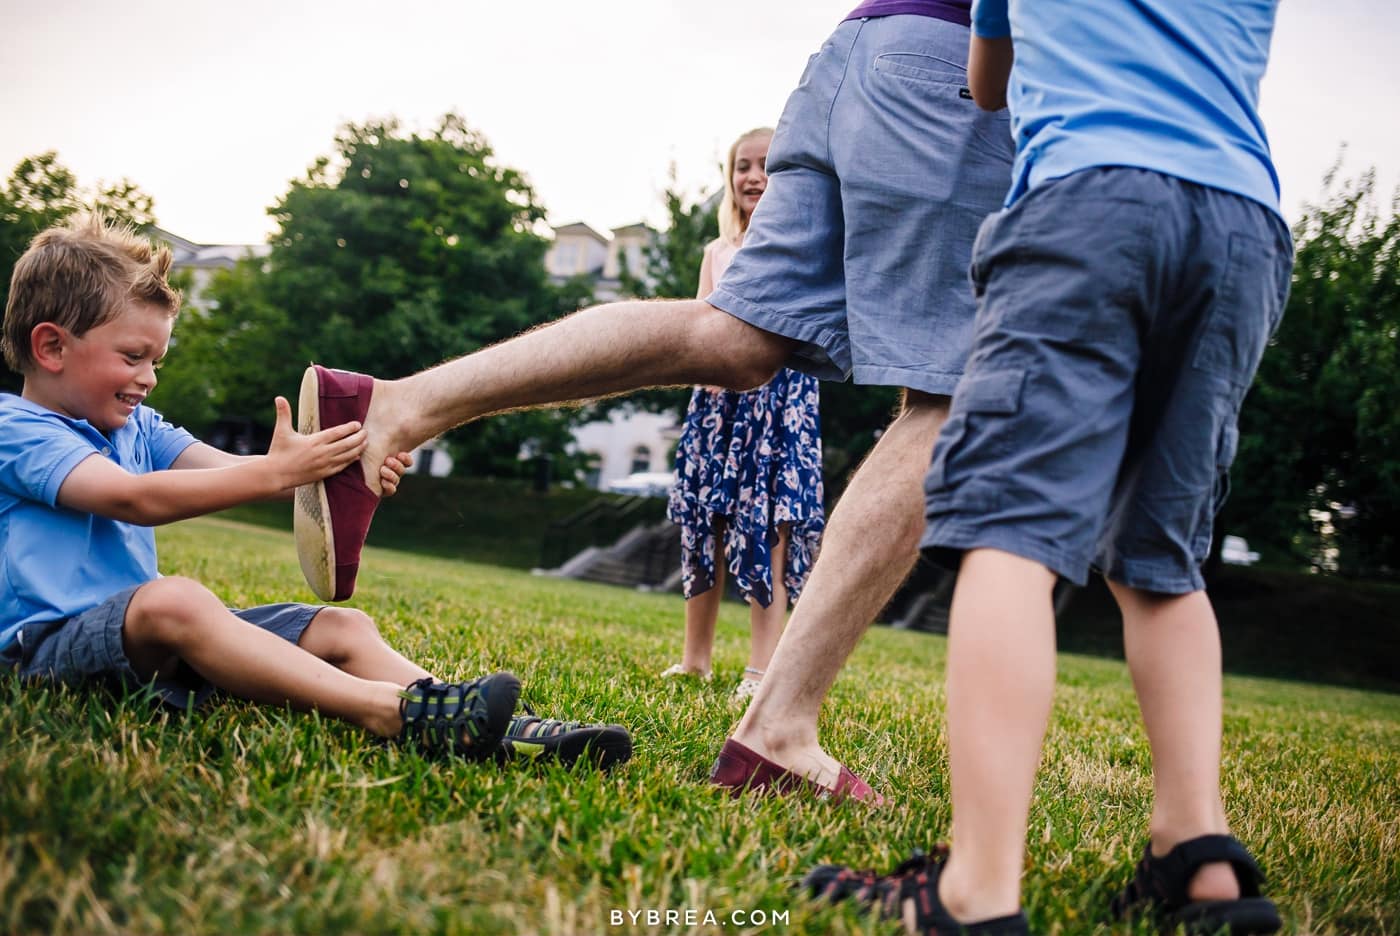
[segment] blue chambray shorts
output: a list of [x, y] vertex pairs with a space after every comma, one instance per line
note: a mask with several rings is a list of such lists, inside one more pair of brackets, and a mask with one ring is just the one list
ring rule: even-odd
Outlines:
[[965, 89], [969, 29], [928, 16], [902, 15], [844, 22], [810, 61], [777, 126], [767, 161], [768, 183], [740, 249], [707, 302], [758, 328], [802, 342], [787, 365], [822, 379], [905, 387], [949, 395], [960, 377], [970, 345], [975, 308], [966, 272], [979, 222], [999, 207], [1010, 184], [1013, 147], [1006, 110], [991, 115], [978, 109]]
[[1199, 567], [1209, 553], [1214, 515], [1225, 498], [1238, 439], [1237, 412], [1286, 303], [1292, 264], [1292, 239], [1281, 217], [1252, 200], [1157, 173], [1131, 168], [1088, 169], [1040, 186], [984, 223], [975, 249], [972, 273], [979, 304], [974, 347], [926, 477], [926, 550], [950, 565], [967, 549], [990, 546], [1036, 561], [1075, 583], [1084, 584], [1091, 566], [1125, 586], [1178, 595], [1205, 587]]
[[[143, 680], [133, 669], [124, 651], [122, 633], [127, 607], [140, 586], [134, 586], [112, 596], [99, 605], [73, 617], [59, 621], [31, 623], [23, 628], [19, 641], [0, 653], [0, 662], [16, 667], [21, 679], [49, 680], [72, 685], [95, 681], [126, 687], [150, 686], [157, 700], [180, 711], [203, 704], [214, 693], [214, 687], [182, 662], [174, 677]], [[285, 603], [230, 610], [239, 618], [295, 644], [321, 607], [294, 603]]]

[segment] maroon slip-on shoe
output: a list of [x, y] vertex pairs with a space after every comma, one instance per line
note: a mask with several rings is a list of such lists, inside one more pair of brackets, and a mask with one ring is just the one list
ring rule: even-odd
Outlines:
[[849, 799], [873, 806], [886, 805], [885, 799], [842, 764], [835, 788], [824, 787], [791, 772], [732, 738], [727, 738], [712, 769], [710, 782], [737, 795], [749, 790], [773, 792], [784, 795], [795, 792], [807, 792], [818, 798], [839, 802]]
[[[297, 489], [294, 501], [294, 530], [301, 567], [311, 589], [321, 600], [344, 601], [353, 594], [362, 547], [380, 498], [367, 486], [360, 463], [356, 460], [336, 475]], [[351, 421], [364, 422], [373, 390], [373, 378], [362, 374], [328, 369], [313, 363], [304, 373], [298, 402], [299, 432], [308, 434]]]

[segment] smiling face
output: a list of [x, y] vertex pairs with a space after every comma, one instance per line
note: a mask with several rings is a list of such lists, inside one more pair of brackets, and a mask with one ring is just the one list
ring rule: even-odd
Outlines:
[[760, 133], [743, 139], [736, 146], [733, 163], [733, 169], [730, 180], [735, 203], [738, 207], [745, 227], [767, 185], [766, 161], [772, 134]]
[[149, 303], [132, 301], [121, 314], [78, 337], [64, 331], [61, 355], [62, 369], [49, 388], [48, 399], [36, 401], [72, 418], [85, 419], [101, 432], [110, 432], [122, 427], [135, 409], [157, 384], [156, 372], [167, 351], [174, 319], [167, 309]]

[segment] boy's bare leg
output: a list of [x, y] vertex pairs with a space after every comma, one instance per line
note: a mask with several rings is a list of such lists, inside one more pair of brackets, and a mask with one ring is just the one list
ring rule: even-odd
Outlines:
[[[1123, 613], [1125, 650], [1152, 751], [1155, 799], [1150, 831], [1153, 854], [1163, 855], [1182, 841], [1208, 834], [1229, 834], [1220, 793], [1220, 758], [1222, 727], [1222, 660], [1217, 621], [1205, 591], [1173, 596], [1146, 592], [1109, 583]], [[1193, 900], [1238, 898], [1238, 883], [1228, 862], [1203, 865], [1187, 889]]]
[[299, 710], [316, 710], [359, 726], [379, 736], [391, 737], [401, 729], [398, 692], [404, 684], [364, 679], [345, 672], [277, 636], [241, 620], [228, 611], [214, 594], [197, 582], [179, 577], [166, 577], [147, 583], [135, 593], [127, 610], [122, 634], [126, 653], [136, 671], [145, 678], [157, 673], [173, 658], [181, 659], [212, 684], [237, 696], [261, 703], [288, 704]]
[[590, 399], [649, 387], [701, 383], [746, 389], [763, 384], [782, 366], [795, 342], [758, 329], [699, 300], [622, 301], [586, 309], [511, 339], [398, 381], [377, 380], [365, 421], [370, 440], [361, 461], [368, 483], [377, 492], [380, 467], [388, 455], [414, 448], [449, 429], [492, 413]]
[[392, 683], [403, 686], [432, 675], [420, 666], [404, 657], [383, 639], [373, 619], [357, 609], [341, 607], [326, 607], [317, 612], [303, 632], [298, 644], [300, 648], [340, 670], [362, 679]]
[[1020, 884], [1030, 801], [1053, 696], [1055, 677], [1055, 638], [1052, 596], [1056, 576], [1039, 563], [997, 550], [976, 548], [964, 556], [951, 607], [947, 670], [947, 728], [953, 811], [953, 850], [939, 883], [940, 896], [953, 918], [969, 923], [1016, 913], [1020, 907]]
[[948, 398], [909, 391], [903, 412], [894, 420], [853, 477], [828, 521], [820, 555], [782, 636], [762, 684], [733, 734], [736, 740], [765, 757], [828, 788], [835, 786], [841, 765], [821, 748], [816, 730], [821, 705], [850, 653], [913, 566], [924, 527], [923, 478], [928, 468], [935, 439], [947, 415]]
[[770, 603], [766, 608], [755, 601], [750, 601], [750, 652], [747, 668], [763, 675], [768, 670], [776, 647], [781, 637], [788, 612], [787, 590], [784, 580], [786, 564], [786, 551], [790, 534], [788, 524], [779, 526], [777, 542], [771, 546], [771, 571], [772, 590]]

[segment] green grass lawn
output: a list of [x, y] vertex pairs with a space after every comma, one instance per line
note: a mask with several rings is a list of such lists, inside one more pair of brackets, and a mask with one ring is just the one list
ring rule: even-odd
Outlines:
[[[722, 614], [715, 684], [701, 688], [660, 682], [655, 675], [679, 653], [681, 599], [539, 577], [493, 567], [371, 549], [354, 603], [374, 616], [391, 642], [443, 676], [464, 677], [507, 667], [523, 678], [525, 699], [541, 712], [625, 723], [638, 741], [634, 761], [612, 773], [434, 763], [313, 716], [222, 701], [190, 717], [152, 716], [139, 700], [0, 682], [0, 933], [502, 933], [589, 934], [682, 932], [685, 926], [647, 925], [646, 910], [714, 912], [713, 933], [895, 933], [897, 928], [806, 901], [790, 885], [814, 863], [836, 859], [883, 867], [946, 835], [949, 815], [941, 688], [945, 640], [881, 628], [870, 632], [834, 689], [822, 730], [828, 747], [897, 803], [883, 810], [797, 800], [731, 799], [704, 783], [713, 755], [739, 713], [726, 696], [744, 661], [745, 609], [727, 603]], [[1231, 676], [1226, 683], [1225, 798], [1238, 835], [1257, 852], [1293, 933], [1393, 934], [1400, 929], [1400, 696]], [[1053, 720], [1031, 817], [1025, 895], [1034, 927], [1042, 933], [1110, 933], [1100, 914], [1141, 850], [1151, 793], [1148, 750], [1121, 662], [1064, 655]], [[309, 598], [287, 533], [212, 518], [160, 530], [163, 570], [201, 579], [232, 605]], [[766, 925], [737, 925], [735, 914], [768, 917]]]

